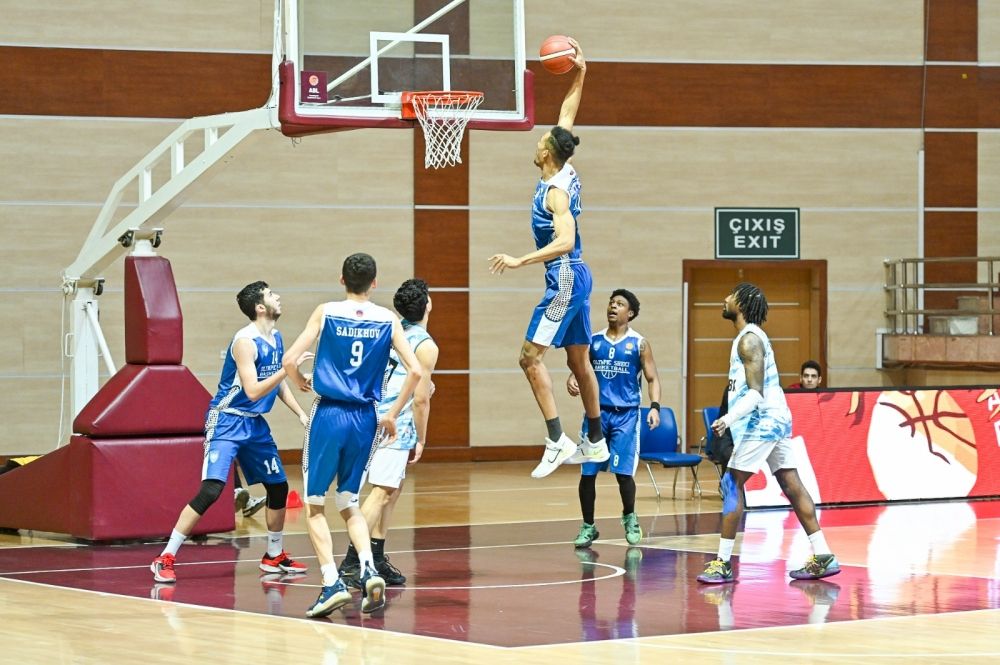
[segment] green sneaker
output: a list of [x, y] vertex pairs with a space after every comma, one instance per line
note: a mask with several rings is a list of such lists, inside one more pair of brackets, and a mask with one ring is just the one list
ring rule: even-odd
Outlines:
[[621, 518], [621, 523], [624, 527], [626, 540], [629, 545], [635, 545], [639, 543], [643, 536], [643, 532], [639, 524], [637, 516], [634, 512], [628, 514], [624, 514]]
[[838, 561], [833, 554], [812, 555], [802, 568], [794, 570], [789, 573], [792, 578], [799, 580], [803, 579], [812, 580], [819, 579], [835, 575], [841, 572]]
[[576, 548], [584, 548], [588, 547], [599, 537], [599, 533], [594, 524], [583, 523], [577, 536], [573, 543]]

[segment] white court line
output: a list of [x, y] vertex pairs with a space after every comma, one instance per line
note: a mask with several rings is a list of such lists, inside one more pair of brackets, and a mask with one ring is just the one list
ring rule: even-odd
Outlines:
[[[344, 623], [323, 622], [304, 617], [297, 617], [282, 615], [275, 615], [232, 608], [232, 609], [186, 603], [175, 601], [166, 601], [138, 596], [133, 596], [87, 589], [83, 589], [15, 579], [0, 578], [0, 581], [24, 584], [74, 592], [94, 594], [101, 597], [108, 598], [130, 599], [170, 606], [182, 606], [195, 610], [202, 610], [216, 612], [231, 613], [274, 620], [290, 621], [315, 626], [333, 626], [340, 628], [368, 632], [376, 629]], [[379, 628], [379, 632], [395, 635], [406, 636], [454, 645], [457, 640], [427, 635], [397, 631], [386, 628]], [[464, 642], [477, 646], [506, 651], [513, 648], [478, 642]]]
[[[581, 564], [605, 567], [610, 569], [614, 572], [604, 576], [584, 579], [576, 579], [551, 582], [545, 582], [514, 584], [479, 585], [467, 586], [414, 586], [406, 585], [405, 590], [410, 591], [476, 590], [525, 588], [530, 587], [543, 587], [601, 581], [622, 576], [626, 573], [625, 569], [609, 564], [581, 561]], [[292, 582], [273, 581], [269, 583], [297, 587], [306, 587], [323, 588], [323, 584], [303, 584]]]

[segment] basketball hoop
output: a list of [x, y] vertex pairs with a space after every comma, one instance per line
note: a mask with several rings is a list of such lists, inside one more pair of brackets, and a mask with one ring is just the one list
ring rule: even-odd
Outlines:
[[404, 92], [401, 99], [402, 105], [402, 118], [407, 119], [417, 119], [421, 125], [425, 140], [425, 168], [439, 168], [455, 165], [462, 162], [460, 154], [463, 133], [472, 115], [482, 102], [484, 97], [483, 92], [461, 91], [429, 91], [425, 92]]

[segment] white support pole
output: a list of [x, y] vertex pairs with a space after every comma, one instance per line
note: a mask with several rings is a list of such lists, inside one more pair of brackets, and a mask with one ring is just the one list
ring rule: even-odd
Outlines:
[[93, 288], [79, 287], [76, 292], [71, 308], [70, 323], [71, 332], [64, 341], [64, 352], [71, 360], [70, 376], [71, 382], [71, 417], [75, 418], [98, 390], [98, 360], [99, 344], [90, 320], [92, 314], [95, 318], [98, 310], [98, 302]]
[[[924, 233], [925, 211], [925, 197], [924, 193], [925, 181], [925, 152], [922, 146], [918, 153], [918, 183], [917, 192], [918, 196], [917, 233], [917, 259], [925, 259], [925, 242]], [[918, 261], [916, 267], [916, 279], [918, 284], [924, 284], [925, 266], [924, 261]], [[920, 310], [924, 309], [924, 289], [921, 285], [916, 291], [916, 308]], [[917, 316], [916, 325], [917, 330], [907, 331], [917, 334], [923, 330], [924, 324], [924, 317], [922, 314]]]
[[93, 333], [96, 339], [100, 354], [104, 361], [106, 369], [109, 375], [114, 375], [117, 371], [114, 363], [100, 324], [97, 310], [98, 306], [96, 300], [91, 302], [86, 303], [84, 307], [91, 325]]

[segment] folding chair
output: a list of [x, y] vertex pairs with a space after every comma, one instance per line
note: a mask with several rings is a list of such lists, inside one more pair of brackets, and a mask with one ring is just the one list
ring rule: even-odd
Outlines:
[[703, 458], [696, 454], [678, 453], [680, 440], [673, 410], [668, 407], [660, 407], [660, 425], [651, 431], [645, 423], [649, 409], [643, 406], [640, 410], [640, 432], [639, 459], [645, 463], [659, 501], [661, 494], [650, 465], [654, 462], [675, 470], [672, 495], [675, 499], [677, 480], [680, 469], [686, 467], [691, 469], [694, 482], [694, 493], [701, 496], [701, 490], [697, 474], [697, 468]]

